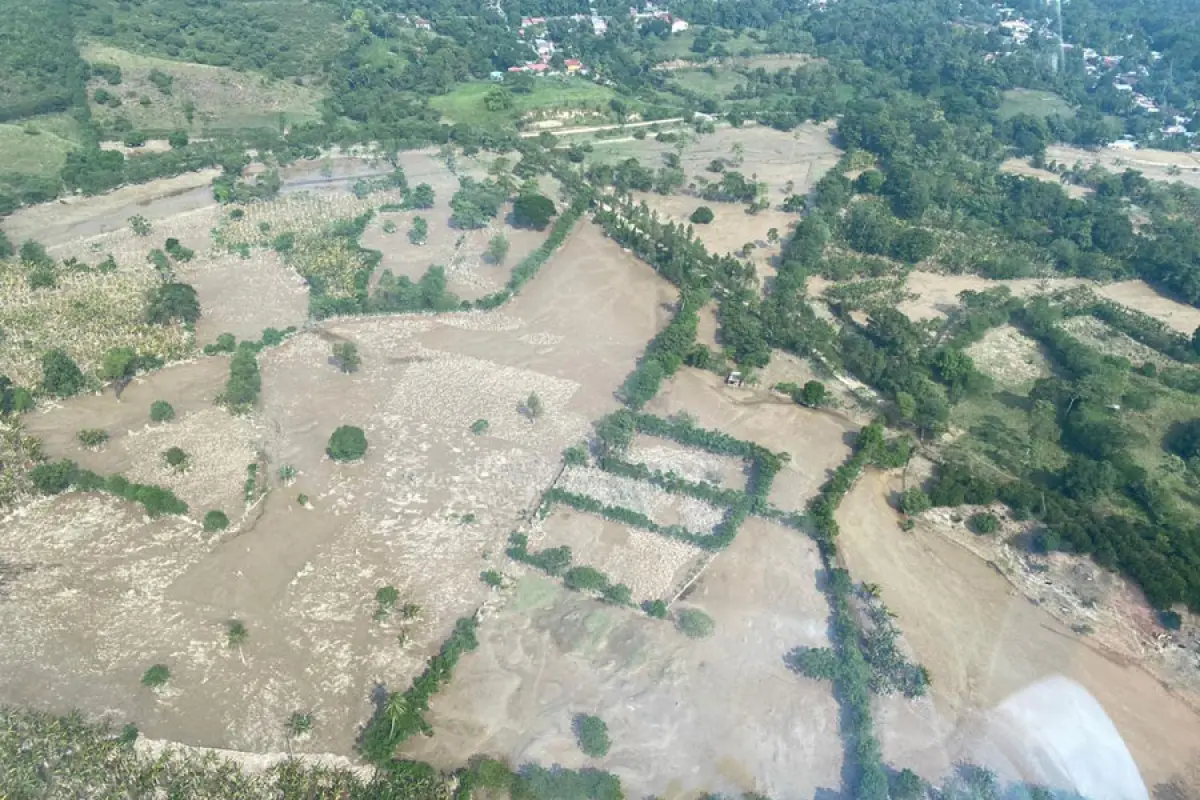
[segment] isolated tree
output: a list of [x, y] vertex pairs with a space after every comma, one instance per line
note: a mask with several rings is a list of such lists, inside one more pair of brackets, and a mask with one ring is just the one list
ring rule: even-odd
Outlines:
[[804, 384], [804, 389], [800, 390], [800, 394], [799, 401], [810, 408], [820, 408], [826, 397], [826, 389], [820, 380], [810, 380], [809, 383]]
[[150, 409], [150, 417], [152, 422], [166, 422], [175, 418], [175, 411], [169, 402], [159, 400], [152, 403]]
[[606, 723], [600, 717], [592, 715], [580, 714], [573, 719], [573, 728], [581, 751], [591, 757], [597, 758], [605, 756], [609, 751], [611, 744]]
[[907, 515], [911, 516], [919, 514], [929, 509], [932, 505], [930, 498], [925, 492], [918, 488], [910, 488], [905, 490], [901, 497], [900, 504], [901, 510]]
[[487, 255], [490, 261], [494, 264], [501, 264], [506, 258], [510, 248], [509, 240], [505, 237], [503, 233], [498, 233], [490, 239], [487, 251]]
[[231, 619], [226, 623], [228, 644], [230, 648], [240, 648], [245, 644], [248, 639], [248, 631], [244, 623], [239, 620]]
[[408, 191], [405, 195], [403, 206], [406, 208], [413, 209], [427, 209], [432, 208], [435, 202], [435, 193], [432, 187], [427, 183], [420, 183]]
[[146, 670], [141, 679], [142, 685], [151, 688], [156, 688], [165, 685], [168, 681], [170, 677], [170, 670], [166, 665], [160, 664], [156, 664]]
[[223, 512], [219, 510], [211, 510], [205, 514], [203, 521], [203, 530], [210, 533], [226, 529], [229, 523], [227, 515]]
[[544, 406], [539, 396], [535, 393], [531, 393], [522, 405], [522, 411], [532, 421], [541, 416], [544, 411]]
[[557, 212], [554, 204], [549, 198], [537, 193], [527, 192], [519, 195], [514, 203], [513, 210], [513, 224], [518, 227], [543, 230]]
[[694, 210], [689, 219], [694, 224], [708, 224], [712, 222], [714, 217], [712, 209], [706, 206], [700, 206]]
[[285, 725], [285, 729], [288, 735], [294, 738], [302, 736], [310, 732], [313, 725], [313, 714], [310, 712], [294, 712], [290, 716]]
[[333, 344], [332, 349], [332, 357], [338, 365], [342, 372], [349, 373], [355, 372], [361, 364], [361, 359], [358, 353], [357, 346], [354, 342], [347, 341]]
[[780, 236], [778, 229], [779, 228], [773, 227], [768, 230], [766, 238], [769, 244], [775, 244], [779, 242]]
[[190, 459], [189, 455], [180, 447], [175, 446], [163, 451], [162, 456], [167, 465], [177, 472], [185, 472], [189, 465]]
[[336, 461], [346, 462], [355, 461], [363, 457], [367, 449], [367, 441], [363, 429], [352, 426], [340, 426], [331, 435], [326, 451], [330, 458]]
[[152, 324], [168, 324], [175, 321], [193, 323], [200, 318], [201, 311], [197, 293], [191, 285], [180, 283], [165, 283], [151, 290], [148, 298], [147, 321]]
[[41, 359], [41, 364], [43, 376], [42, 387], [45, 392], [56, 397], [65, 398], [76, 394], [84, 388], [86, 382], [84, 376], [76, 363], [62, 350], [57, 348], [44, 353]]
[[144, 237], [149, 235], [152, 229], [151, 225], [143, 215], [136, 215], [129, 218], [128, 222], [132, 230], [136, 235]]
[[699, 639], [711, 635], [715, 627], [713, 619], [706, 613], [698, 609], [682, 609], [675, 614], [675, 627], [688, 638]]
[[424, 244], [428, 236], [428, 222], [422, 217], [418, 216], [413, 219], [408, 235], [409, 242], [416, 245]]
[[136, 371], [137, 359], [135, 351], [128, 347], [113, 347], [104, 353], [99, 371], [99, 377], [104, 380], [114, 381], [131, 376]]

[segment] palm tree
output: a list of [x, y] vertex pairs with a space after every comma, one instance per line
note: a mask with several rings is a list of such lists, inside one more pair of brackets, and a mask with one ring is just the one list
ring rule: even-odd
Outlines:
[[390, 722], [390, 738], [394, 738], [397, 724], [407, 716], [409, 709], [407, 699], [403, 692], [394, 692], [389, 695], [385, 709], [385, 712]]

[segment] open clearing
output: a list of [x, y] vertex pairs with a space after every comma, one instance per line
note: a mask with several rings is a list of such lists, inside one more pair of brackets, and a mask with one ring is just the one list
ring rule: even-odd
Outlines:
[[[89, 62], [115, 64], [121, 68], [122, 82], [114, 87], [98, 76], [88, 83], [91, 112], [102, 124], [123, 117], [129, 120], [134, 130], [155, 132], [181, 130], [198, 132], [210, 130], [286, 125], [317, 118], [321, 93], [289, 81], [273, 80], [261, 74], [141, 55], [96, 43], [89, 43], [82, 52]], [[96, 89], [101, 89], [121, 99], [121, 105], [114, 108], [94, 102]], [[173, 78], [169, 93], [165, 93], [150, 80], [150, 73], [156, 70]], [[191, 107], [193, 116], [189, 122], [186, 110]]]
[[919, 727], [880, 730], [885, 756], [891, 762], [909, 763], [926, 778], [935, 778], [945, 765], [967, 755], [960, 748], [963, 734], [1009, 696], [1047, 676], [1062, 675], [1079, 683], [1099, 701], [1122, 736], [1149, 786], [1179, 778], [1180, 765], [1195, 763], [1200, 754], [1200, 716], [1140, 667], [1101, 652], [1016, 592], [1008, 582], [983, 560], [926, 528], [921, 522], [911, 534], [899, 530], [899, 515], [888, 502], [900, 488], [900, 480], [869, 471], [846, 497], [837, 513], [840, 527], [839, 549], [855, 579], [880, 584], [882, 600], [898, 615], [898, 622], [917, 659], [932, 672], [931, 696], [939, 717], [918, 736]]
[[576, 116], [604, 118], [610, 113], [609, 102], [616, 94], [610, 89], [583, 77], [550, 76], [537, 79], [532, 91], [528, 93], [511, 92], [512, 107], [498, 111], [488, 110], [485, 97], [498, 86], [490, 80], [461, 84], [448, 94], [435, 97], [430, 104], [452, 122], [479, 125], [493, 124], [507, 118], [538, 118], [545, 112], [552, 112], [556, 117], [560, 112]]
[[[673, 800], [695, 797], [699, 792], [762, 792], [777, 797], [810, 797], [820, 789], [833, 790], [840, 784], [842, 746], [837, 731], [837, 707], [827, 684], [796, 677], [783, 664], [782, 655], [797, 645], [826, 646], [827, 602], [817, 588], [818, 559], [814, 545], [801, 535], [759, 519], [750, 519], [729, 550], [719, 553], [687, 597], [687, 604], [704, 610], [716, 620], [714, 635], [704, 640], [688, 640], [666, 622], [598, 603], [533, 576], [519, 577], [500, 611], [481, 626], [481, 649], [461, 662], [452, 684], [432, 701], [430, 719], [436, 734], [430, 739], [414, 740], [401, 752], [443, 766], [459, 763], [464, 752], [481, 752], [508, 757], [515, 764], [533, 761], [575, 768], [593, 765], [619, 774], [630, 798], [652, 794]], [[604, 759], [588, 759], [578, 750], [570, 724], [576, 713], [599, 714], [607, 723], [614, 746]]]
[[1041, 118], [1057, 115], [1069, 118], [1074, 116], [1075, 112], [1070, 103], [1054, 92], [1026, 89], [1014, 89], [1004, 91], [998, 113], [1004, 120], [1020, 114], [1025, 114]]
[[[192, 506], [191, 518], [146, 523], [125, 504], [101, 497], [72, 495], [41, 502], [0, 524], [0, 561], [33, 568], [7, 584], [0, 625], [22, 629], [0, 648], [0, 700], [62, 711], [73, 708], [136, 720], [146, 735], [194, 744], [260, 751], [284, 749], [282, 720], [294, 710], [312, 710], [318, 722], [304, 750], [347, 753], [369, 711], [373, 686], [405, 687], [444, 638], [454, 619], [477, 608], [490, 592], [477, 575], [560, 468], [562, 449], [587, 435], [591, 420], [618, 407], [612, 395], [646, 343], [665, 322], [675, 290], [584, 222], [522, 295], [502, 311], [439, 317], [382, 317], [333, 321], [259, 354], [264, 386], [261, 409], [247, 422], [210, 405], [228, 360], [216, 357], [162, 370], [129, 387], [119, 402], [109, 394], [76, 398], [32, 419], [39, 432], [51, 431], [47, 451], [176, 485]], [[364, 463], [336, 466], [323, 453], [330, 431], [342, 423], [363, 426], [370, 445]], [[389, 583], [421, 610], [411, 619], [372, 620], [375, 590]], [[175, 440], [195, 450], [194, 474], [161, 476], [155, 451]], [[354, 340], [364, 360], [361, 371], [345, 376], [329, 363], [330, 342]], [[250, 453], [261, 463], [257, 488], [269, 490], [243, 520], [242, 482]], [[114, 438], [100, 453], [82, 454], [70, 437], [83, 426], [108, 429]], [[171, 682], [157, 693], [137, 687], [138, 676], [154, 662], [171, 666]], [[169, 399], [180, 415], [173, 423], [148, 427], [145, 416], [150, 399]], [[196, 519], [220, 506], [236, 524], [223, 534], [204, 535]], [[251, 638], [240, 650], [226, 646], [224, 623], [233, 617], [245, 622]], [[547, 412], [532, 424], [517, 408], [532, 391], [541, 397]], [[275, 473], [285, 464], [299, 471], [294, 483], [284, 486]], [[479, 417], [490, 421], [488, 433], [475, 437], [468, 428]], [[210, 448], [218, 439], [234, 445], [216, 456]]]
[[49, 131], [44, 131], [34, 122], [27, 125], [0, 124], [0, 150], [4, 155], [3, 171], [34, 175], [54, 176], [58, 173], [65, 162], [67, 153], [75, 148], [76, 144]]
[[968, 355], [973, 359], [976, 367], [993, 378], [1001, 386], [1014, 390], [1028, 389], [1034, 381], [1052, 375], [1048, 361], [1037, 342], [1022, 333], [1011, 325], [1003, 325], [989, 330], [981, 340], [971, 345], [967, 350]]
[[1013, 157], [1005, 160], [1000, 166], [1000, 171], [1012, 174], [1035, 178], [1042, 181], [1060, 185], [1069, 197], [1080, 199], [1090, 195], [1093, 191], [1086, 187], [1063, 181], [1058, 174], [1045, 169], [1040, 169], [1031, 165], [1027, 160]]

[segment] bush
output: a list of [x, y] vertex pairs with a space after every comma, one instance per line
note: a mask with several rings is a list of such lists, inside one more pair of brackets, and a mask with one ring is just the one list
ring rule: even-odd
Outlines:
[[476, 435], [481, 435], [487, 432], [490, 426], [489, 422], [485, 419], [477, 419], [470, 427], [471, 432]]
[[589, 566], [580, 566], [569, 569], [564, 576], [564, 582], [568, 588], [584, 591], [604, 591], [609, 585], [609, 581], [603, 573]]
[[967, 522], [969, 528], [977, 534], [985, 535], [994, 533], [999, 529], [1000, 523], [999, 519], [995, 515], [988, 513], [977, 513], [970, 516]]
[[175, 418], [175, 411], [171, 405], [167, 401], [159, 400], [153, 402], [150, 408], [150, 417], [151, 421], [157, 423], [170, 421]]
[[98, 448], [105, 444], [110, 438], [109, 434], [103, 429], [82, 429], [77, 434], [77, 439], [82, 446], [89, 448]]
[[42, 387], [47, 393], [60, 398], [68, 397], [76, 394], [85, 387], [85, 379], [77, 364], [62, 349], [53, 349], [42, 355], [41, 364], [43, 374]]
[[605, 722], [597, 716], [580, 714], [573, 719], [573, 727], [580, 749], [588, 756], [597, 758], [605, 756], [609, 751], [611, 744]]
[[694, 210], [689, 219], [694, 224], [708, 224], [712, 222], [714, 218], [713, 211], [708, 206], [700, 206]]
[[142, 685], [151, 688], [156, 688], [165, 685], [168, 681], [170, 677], [170, 672], [168, 666], [161, 664], [156, 664], [146, 670], [141, 679]]
[[203, 352], [208, 355], [212, 355], [224, 353], [231, 353], [235, 351], [237, 343], [234, 334], [226, 332], [219, 335], [215, 342], [204, 346]]
[[675, 614], [675, 626], [682, 633], [690, 638], [695, 639], [705, 638], [713, 633], [715, 626], [714, 620], [703, 611], [696, 609], [682, 609]]
[[203, 520], [203, 530], [210, 533], [226, 529], [229, 523], [229, 519], [225, 513], [219, 510], [209, 510], [206, 514]]
[[363, 457], [367, 449], [367, 442], [365, 434], [361, 428], [350, 426], [339, 426], [330, 437], [326, 452], [329, 457], [336, 461], [346, 462], [355, 461]]
[[502, 574], [495, 570], [488, 570], [481, 573], [480, 577], [482, 581], [490, 587], [497, 588], [502, 585]]
[[218, 402], [227, 407], [233, 413], [243, 413], [250, 410], [257, 403], [261, 389], [261, 377], [257, 362], [257, 348], [254, 343], [241, 342], [230, 361], [230, 372], [225, 389], [218, 398]]
[[58, 494], [69, 489], [77, 473], [77, 467], [74, 462], [67, 460], [46, 464], [41, 464], [33, 468], [28, 475], [35, 489], [42, 494], [51, 495]]

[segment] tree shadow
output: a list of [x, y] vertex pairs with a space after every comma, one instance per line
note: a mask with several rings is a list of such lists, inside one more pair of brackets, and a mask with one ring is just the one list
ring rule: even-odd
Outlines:
[[1017, 394], [1007, 390], [998, 390], [993, 393], [993, 397], [1002, 405], [1008, 408], [1025, 412], [1029, 412], [1033, 406], [1033, 402], [1029, 397]]

